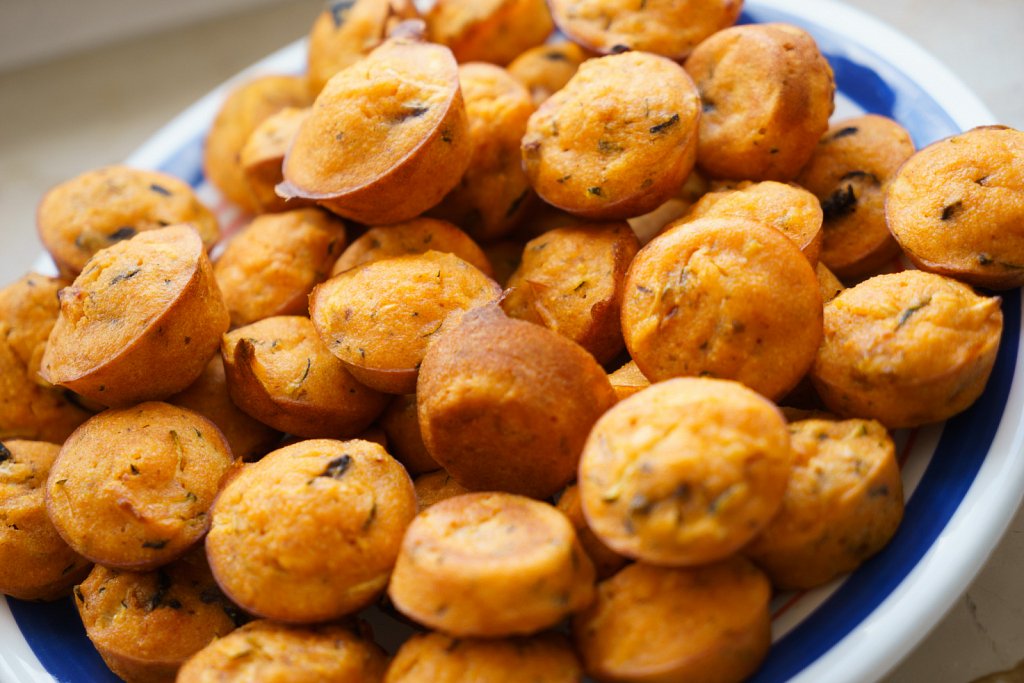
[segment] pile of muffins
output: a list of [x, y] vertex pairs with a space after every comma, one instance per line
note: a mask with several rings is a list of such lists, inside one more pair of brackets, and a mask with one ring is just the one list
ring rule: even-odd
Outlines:
[[[0, 592], [27, 601], [72, 596], [88, 635], [113, 672], [127, 681], [545, 681], [740, 681], [756, 672], [769, 650], [771, 593], [818, 587], [854, 570], [890, 542], [903, 516], [903, 490], [891, 431], [939, 422], [969, 408], [985, 388], [1003, 332], [999, 291], [1024, 285], [1024, 134], [998, 125], [975, 129], [917, 150], [898, 122], [872, 114], [833, 123], [833, 71], [808, 33], [784, 23], [736, 26], [741, 0], [624, 3], [603, 0], [439, 0], [424, 16], [407, 0], [332, 0], [312, 26], [306, 75], [259, 77], [229, 93], [206, 138], [204, 175], [222, 196], [252, 217], [242, 231], [223, 237], [216, 216], [187, 184], [159, 172], [116, 166], [92, 170], [49, 191], [38, 208], [38, 231], [60, 275], [27, 274], [0, 293]], [[392, 653], [375, 643], [364, 609], [388, 615], [414, 633]]]

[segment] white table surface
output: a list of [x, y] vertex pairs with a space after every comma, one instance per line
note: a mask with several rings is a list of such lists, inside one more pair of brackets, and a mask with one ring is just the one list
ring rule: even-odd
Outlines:
[[[18, 278], [36, 258], [42, 247], [22, 235], [34, 231], [34, 209], [40, 197], [49, 187], [90, 168], [122, 160], [172, 116], [236, 71], [306, 33], [321, 0], [288, 0], [234, 16], [114, 44], [60, 60], [0, 74], [0, 287]], [[1003, 123], [1024, 130], [1024, 0], [846, 0], [907, 34], [935, 55], [974, 90]], [[886, 680], [892, 683], [964, 683], [994, 671], [1009, 669], [1024, 659], [1024, 514], [1020, 513], [981, 574], [932, 633]], [[0, 24], [4, 23], [4, 5], [10, 0], [0, 0]]]

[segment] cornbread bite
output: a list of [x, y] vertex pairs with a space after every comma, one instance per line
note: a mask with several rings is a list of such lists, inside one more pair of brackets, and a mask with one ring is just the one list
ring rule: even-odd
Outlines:
[[531, 96], [523, 85], [502, 68], [484, 62], [470, 62], [459, 67], [459, 77], [469, 122], [469, 130], [473, 151], [470, 163], [458, 184], [431, 213], [459, 225], [477, 240], [492, 240], [508, 233], [523, 217], [535, 197], [523, 169], [519, 155], [519, 146], [529, 118], [535, 109]]
[[770, 586], [765, 576], [746, 560], [737, 556], [715, 564], [688, 569], [664, 568], [635, 563], [598, 585], [595, 604], [574, 618], [571, 630], [586, 673], [599, 681], [641, 683], [666, 683], [678, 681], [738, 683], [755, 672], [766, 655], [771, 641], [769, 612]]
[[438, 0], [426, 15], [429, 40], [448, 46], [460, 63], [478, 61], [506, 65], [525, 50], [541, 44], [548, 38], [554, 27], [548, 7], [544, 0]]
[[338, 72], [360, 60], [385, 40], [391, 30], [404, 20], [414, 19], [419, 16], [414, 3], [407, 0], [330, 0], [314, 22], [309, 35], [307, 55], [307, 76], [309, 89], [313, 97], [320, 92], [328, 80]]
[[801, 29], [788, 24], [772, 23], [735, 26], [721, 31], [704, 40], [687, 58], [685, 68], [696, 84], [702, 105], [697, 162], [699, 168], [711, 178], [788, 181], [794, 179], [813, 153], [833, 111], [834, 80], [832, 70], [811, 36]]
[[457, 637], [497, 637], [535, 633], [553, 625], [571, 613], [586, 607], [593, 598], [594, 568], [579, 544], [569, 520], [551, 505], [520, 496], [497, 492], [467, 494], [442, 501], [419, 513], [407, 530], [388, 588], [388, 596], [399, 611], [419, 623]]
[[232, 238], [214, 266], [214, 274], [229, 312], [233, 326], [243, 326], [271, 316], [305, 314], [308, 309], [308, 297], [314, 286], [325, 280], [345, 246], [345, 226], [341, 221], [318, 209], [306, 208], [281, 213], [258, 216], [241, 232]]
[[42, 356], [49, 336], [59, 312], [57, 292], [69, 283], [61, 279], [30, 273], [0, 290], [0, 439], [16, 438], [60, 443], [91, 414], [77, 403], [78, 399], [72, 392], [50, 386], [39, 374]]
[[609, 380], [617, 396], [618, 400], [622, 400], [650, 386], [650, 382], [639, 369], [634, 361], [631, 360], [613, 372], [609, 374]]
[[60, 311], [41, 361], [41, 375], [50, 383], [63, 386], [103, 405], [117, 407], [168, 397], [188, 387], [199, 376], [218, 348], [220, 335], [228, 329], [229, 316], [198, 233], [190, 225], [178, 225], [142, 233], [99, 252], [70, 286], [60, 291]]
[[742, 552], [766, 572], [774, 585], [781, 589], [808, 589], [826, 583], [835, 577], [852, 571], [887, 544], [897, 529], [903, 514], [903, 490], [893, 442], [884, 427], [876, 421], [811, 419], [792, 423], [789, 427], [794, 465], [780, 511], [771, 522]]
[[285, 200], [277, 195], [275, 188], [283, 180], [282, 163], [298, 128], [308, 115], [309, 108], [286, 107], [262, 121], [249, 136], [239, 153], [239, 162], [256, 211], [261, 212], [275, 212], [300, 208], [313, 203], [300, 199]]
[[208, 511], [221, 485], [235, 463], [226, 440], [209, 420], [192, 411], [160, 402], [146, 402], [130, 408], [107, 410], [84, 423], [64, 444], [48, 478], [46, 489], [46, 509], [61, 537], [80, 554], [104, 566], [138, 570], [152, 569], [179, 557], [205, 533], [209, 524]]
[[396, 395], [379, 420], [379, 424], [387, 436], [391, 453], [413, 475], [440, 469], [440, 465], [431, 457], [423, 442], [418, 419], [416, 394]]
[[60, 450], [60, 445], [36, 441], [7, 440], [0, 442], [0, 593], [24, 600], [50, 600], [65, 594], [88, 573], [91, 563], [73, 551], [62, 539], [47, 516], [44, 497], [45, 483], [53, 462]]
[[334, 624], [301, 627], [254, 620], [228, 635], [212, 642], [186, 662], [178, 674], [177, 683], [216, 683], [229, 680], [238, 683], [302, 683], [314, 681], [328, 683], [380, 683], [387, 664], [387, 655], [373, 642], [369, 633]]
[[509, 316], [543, 325], [574, 341], [592, 354], [599, 363], [611, 361], [623, 348], [620, 315], [626, 272], [639, 247], [637, 237], [625, 222], [604, 224], [587, 224], [550, 230], [526, 244], [520, 265], [507, 282], [508, 291], [502, 301], [502, 308]]
[[418, 476], [414, 481], [419, 510], [423, 510], [443, 500], [470, 492], [442, 469]]
[[364, 608], [384, 590], [406, 528], [416, 513], [416, 498], [409, 474], [378, 444], [359, 440], [343, 441], [315, 439], [284, 447], [245, 467], [223, 490], [211, 511], [212, 523], [205, 543], [212, 570], [220, 586], [233, 601], [252, 614], [284, 622], [311, 623], [338, 618]]
[[430, 250], [453, 254], [474, 266], [486, 275], [492, 276], [492, 269], [488, 258], [472, 238], [452, 223], [432, 218], [422, 217], [405, 222], [387, 226], [372, 227], [351, 243], [337, 260], [332, 271], [332, 277], [361, 264], [393, 257], [425, 253]]
[[189, 223], [199, 234], [205, 248], [210, 249], [220, 236], [216, 217], [199, 199], [187, 183], [163, 173], [115, 165], [88, 171], [51, 189], [41, 200], [37, 213], [37, 227], [41, 241], [65, 277], [72, 279], [85, 268], [87, 261], [98, 251], [145, 231], [158, 229], [172, 224]]
[[286, 108], [307, 108], [313, 101], [304, 76], [267, 75], [253, 79], [240, 85], [230, 92], [222, 104], [207, 134], [204, 150], [203, 165], [204, 177], [219, 190], [224, 197], [245, 211], [254, 212], [260, 210], [260, 203], [253, 194], [241, 163], [241, 153], [251, 135], [262, 122], [274, 114]]
[[41, 360], [49, 335], [59, 313], [58, 291], [69, 285], [70, 281], [34, 273], [28, 273], [9, 285], [0, 289], [0, 335], [24, 367], [28, 378], [42, 386], [49, 386], [39, 375]]
[[582, 669], [568, 641], [561, 634], [547, 633], [534, 636], [504, 639], [455, 639], [440, 633], [415, 634], [403, 644], [390, 664], [384, 679], [386, 683], [462, 683], [466, 681], [486, 681], [490, 683], [516, 683], [527, 680], [536, 683], [577, 683], [582, 680]]
[[783, 416], [770, 401], [735, 382], [694, 378], [680, 378], [658, 383], [622, 401], [602, 416], [588, 437], [579, 465], [579, 495], [587, 523], [600, 540], [616, 552], [654, 564], [669, 566], [693, 566], [723, 559], [738, 550], [768, 524], [781, 505], [791, 466], [789, 436]]
[[701, 218], [677, 226], [654, 239], [636, 255], [627, 275], [622, 310], [622, 326], [626, 346], [641, 372], [653, 382], [677, 376], [706, 376], [736, 380], [774, 400], [793, 388], [812, 363], [822, 336], [822, 302], [815, 270], [794, 243], [779, 231], [750, 219], [723, 216]]
[[43, 387], [31, 378], [23, 362], [9, 342], [0, 334], [0, 439], [25, 439], [61, 443], [83, 422], [92, 414], [80, 405], [75, 394], [65, 389]]
[[635, 50], [653, 53], [678, 61], [685, 59], [696, 46], [711, 35], [735, 23], [742, 9], [742, 0], [672, 0], [668, 2], [628, 2], [624, 0], [549, 0], [553, 18], [560, 31], [585, 48], [604, 54]]
[[447, 47], [402, 37], [388, 40], [364, 58], [335, 75], [319, 94], [311, 113], [300, 126], [284, 162], [284, 180], [277, 188], [277, 194], [287, 199], [298, 197], [315, 201], [339, 215], [373, 226], [410, 220], [439, 202], [458, 182], [470, 162], [473, 148], [455, 60]]
[[983, 391], [995, 360], [1003, 325], [1000, 299], [978, 296], [969, 286], [947, 277], [920, 271], [905, 272], [876, 276], [842, 292], [825, 306], [824, 339], [812, 369], [813, 384], [829, 409], [839, 415], [877, 420], [889, 428], [904, 428], [944, 420], [968, 408]]
[[1024, 203], [1020, 199], [1024, 186], [1024, 133], [1004, 126], [987, 126], [974, 129], [928, 146], [913, 156], [898, 170], [886, 192], [885, 214], [891, 231], [909, 258], [921, 269], [954, 277], [975, 286], [996, 289], [1009, 289], [1024, 285]]
[[810, 160], [796, 180], [817, 196], [824, 212], [824, 237], [822, 261], [841, 278], [854, 278], [875, 272], [899, 254], [899, 249], [886, 224], [884, 201], [887, 186], [899, 167], [915, 150], [908, 132], [894, 120], [879, 115], [867, 115], [840, 121], [831, 126], [819, 142]]
[[341, 362], [323, 344], [309, 319], [301, 316], [275, 316], [232, 331], [223, 337], [222, 347], [229, 394], [236, 405], [254, 418], [283, 432], [303, 437], [353, 438], [368, 427], [387, 405], [387, 397], [357, 382]]
[[617, 400], [605, 373], [592, 356], [575, 343], [539, 325], [505, 317], [495, 305], [466, 315], [461, 324], [429, 348], [422, 363], [417, 391], [417, 406], [421, 431], [427, 450], [459, 483], [473, 490], [501, 490], [541, 498], [552, 496], [572, 481], [585, 438], [596, 420]]
[[557, 507], [570, 521], [576, 533], [582, 547], [594, 565], [597, 577], [601, 580], [612, 575], [628, 563], [629, 559], [608, 548], [588, 527], [581, 505], [578, 485], [573, 484], [566, 488], [558, 498]]
[[756, 183], [741, 182], [733, 188], [707, 193], [695, 204], [685, 218], [670, 224], [666, 229], [700, 217], [731, 216], [752, 219], [775, 228], [790, 238], [805, 255], [812, 266], [817, 264], [823, 241], [823, 211], [818, 199], [811, 193], [795, 185], [768, 181]]
[[535, 105], [539, 106], [555, 92], [565, 86], [588, 56], [579, 46], [571, 42], [563, 40], [530, 48], [515, 58], [507, 67], [507, 72], [525, 86], [530, 93]]
[[222, 355], [218, 353], [211, 360], [198, 379], [184, 391], [169, 398], [167, 402], [177, 406], [195, 411], [215, 424], [228, 442], [233, 456], [246, 462], [256, 460], [270, 450], [279, 442], [281, 435], [278, 431], [243, 412], [230, 398]]
[[139, 573], [96, 566], [85, 581], [74, 589], [75, 603], [89, 637], [109, 668], [123, 680], [140, 683], [172, 683], [181, 664], [204, 647], [235, 630], [238, 613], [216, 586], [200, 547], [175, 562], [150, 572]]
[[429, 251], [424, 254], [405, 256], [371, 262], [341, 273], [315, 289], [310, 298], [310, 315], [320, 337], [330, 350], [360, 382], [379, 391], [406, 394], [414, 392], [420, 365], [428, 348], [458, 324], [466, 311], [497, 300], [501, 292], [500, 287], [472, 265], [451, 254]]
[[700, 116], [700, 101], [692, 80], [677, 63], [649, 53], [631, 52], [585, 61], [566, 86], [549, 98], [530, 118], [522, 144], [523, 165], [534, 189], [546, 202], [571, 213], [595, 220], [616, 220], [647, 213], [674, 195], [692, 169], [697, 151], [697, 133]]

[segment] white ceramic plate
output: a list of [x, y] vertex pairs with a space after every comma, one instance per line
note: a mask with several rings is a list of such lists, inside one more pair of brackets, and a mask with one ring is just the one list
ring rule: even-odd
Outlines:
[[[907, 503], [904, 523], [889, 547], [848, 578], [811, 592], [778, 596], [773, 604], [773, 649], [754, 681], [858, 682], [879, 679], [926, 635], [977, 573], [1009, 523], [1024, 491], [1024, 390], [1020, 385], [1021, 298], [1016, 291], [1004, 294], [1005, 332], [993, 375], [984, 395], [971, 410], [942, 425], [898, 435]], [[993, 117], [971, 92], [934, 59], [894, 30], [855, 10], [831, 0], [748, 0], [743, 22], [784, 21], [802, 26], [814, 36], [835, 70], [837, 85], [837, 118], [868, 112], [889, 115], [908, 127], [918, 147], [967, 128], [993, 122]], [[0, 599], [0, 681], [115, 681], [88, 642], [69, 600], [47, 605]], [[262, 73], [297, 73], [304, 67], [304, 43], [298, 42], [270, 56], [197, 102], [165, 127], [126, 161], [131, 165], [163, 170], [190, 182], [217, 211], [226, 229], [244, 220], [204, 182], [201, 170], [202, 137], [229, 88], [239, 81]], [[378, 613], [376, 629], [385, 646], [393, 645], [397, 634]]]

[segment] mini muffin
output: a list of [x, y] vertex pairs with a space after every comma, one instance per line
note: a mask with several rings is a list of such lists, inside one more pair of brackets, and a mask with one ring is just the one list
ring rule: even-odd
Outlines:
[[670, 227], [702, 217], [731, 216], [752, 219], [775, 228], [791, 239], [813, 265], [817, 264], [823, 240], [822, 224], [823, 216], [821, 205], [814, 195], [798, 186], [770, 181], [758, 183], [741, 182], [732, 189], [713, 192], [703, 195], [684, 219], [669, 225]]
[[71, 392], [60, 388], [54, 389], [38, 374], [47, 339], [60, 311], [56, 293], [69, 282], [31, 272], [0, 291], [0, 439], [14, 438], [35, 439], [60, 443], [91, 414], [77, 404], [77, 397]]
[[0, 440], [13, 438], [61, 443], [82, 423], [93, 414], [79, 404], [75, 395], [66, 389], [43, 387], [31, 378], [26, 367], [16, 351], [2, 333], [8, 330], [0, 322]]
[[627, 2], [623, 0], [550, 0], [553, 17], [560, 31], [584, 47], [603, 54], [634, 50], [654, 53], [678, 61], [685, 59], [698, 44], [716, 32], [734, 24], [738, 18], [742, 7], [742, 0], [672, 0], [668, 2]]
[[358, 265], [393, 257], [425, 253], [430, 250], [453, 254], [474, 266], [489, 277], [493, 272], [488, 258], [471, 237], [454, 225], [446, 221], [422, 217], [405, 222], [388, 226], [372, 227], [351, 243], [336, 261], [331, 276], [337, 275]]
[[114, 165], [86, 172], [51, 189], [41, 200], [37, 214], [37, 226], [41, 240], [62, 273], [71, 279], [84, 269], [87, 261], [98, 251], [145, 231], [158, 229], [172, 224], [189, 223], [197, 230], [205, 248], [210, 249], [219, 238], [219, 229], [215, 215], [200, 202], [195, 193], [187, 183], [163, 173]]
[[796, 245], [779, 231], [749, 219], [722, 216], [702, 218], [678, 226], [657, 237], [639, 252], [629, 269], [622, 308], [622, 327], [627, 348], [643, 374], [653, 382], [676, 376], [706, 376], [737, 380], [770, 398], [777, 399], [793, 388], [812, 363], [822, 336], [822, 301], [814, 269]]
[[73, 551], [61, 538], [46, 514], [44, 486], [52, 464], [60, 450], [60, 446], [51, 443], [15, 440], [0, 442], [0, 593], [24, 600], [51, 600], [68, 593], [71, 587], [83, 579], [89, 570], [91, 563]]
[[58, 291], [69, 285], [69, 281], [29, 272], [13, 283], [0, 290], [0, 334], [25, 368], [29, 379], [43, 386], [49, 386], [39, 375], [41, 360], [48, 338], [59, 313]]
[[789, 427], [794, 458], [794, 466], [779, 513], [768, 526], [743, 552], [766, 572], [774, 585], [781, 589], [810, 589], [856, 569], [860, 564], [883, 548], [896, 532], [903, 515], [903, 490], [893, 442], [883, 426], [875, 421], [856, 420], [834, 421], [813, 419], [791, 423]]
[[214, 266], [214, 273], [231, 317], [232, 326], [242, 326], [276, 315], [305, 314], [308, 308], [308, 297], [314, 286], [325, 280], [345, 246], [345, 226], [341, 221], [318, 209], [308, 208], [257, 217], [241, 232], [232, 238]]
[[438, 470], [417, 477], [414, 482], [419, 510], [424, 510], [441, 501], [471, 492], [443, 470]]
[[138, 573], [96, 566], [83, 583], [74, 589], [75, 603], [89, 637], [110, 669], [123, 680], [135, 683], [172, 683], [182, 662], [211, 643], [235, 630], [237, 613], [216, 586], [200, 547], [173, 563], [150, 572]]
[[397, 395], [379, 420], [379, 424], [383, 429], [390, 445], [390, 451], [406, 468], [413, 475], [437, 470], [441, 467], [430, 455], [423, 442], [417, 414], [417, 400], [415, 394]]
[[226, 440], [211, 422], [194, 412], [164, 403], [147, 402], [128, 409], [110, 409], [90, 419], [65, 442], [47, 480], [46, 509], [58, 532], [71, 547], [84, 556], [108, 567], [141, 570], [155, 568], [180, 556], [205, 534], [209, 522], [207, 513], [221, 485], [233, 467], [233, 458]]
[[307, 74], [309, 89], [314, 96], [320, 92], [328, 80], [338, 72], [360, 60], [383, 42], [393, 28], [406, 19], [416, 19], [419, 15], [414, 4], [408, 0], [330, 0], [315, 20], [309, 35], [307, 55]]
[[652, 54], [632, 52], [585, 61], [567, 85], [547, 100], [531, 117], [522, 144], [523, 165], [533, 187], [546, 202], [571, 213], [594, 220], [617, 220], [647, 213], [672, 197], [692, 170], [696, 154], [700, 103], [696, 88], [684, 70], [674, 62]]
[[813, 384], [829, 409], [843, 416], [875, 419], [890, 428], [912, 427], [944, 420], [968, 408], [983, 391], [995, 361], [1003, 325], [1000, 299], [977, 296], [969, 286], [943, 276], [917, 271], [876, 276], [844, 291], [825, 306], [824, 339], [812, 369]]
[[613, 372], [609, 374], [609, 380], [615, 392], [617, 397], [620, 401], [631, 396], [648, 387], [651, 383], [643, 374], [639, 369], [634, 361], [631, 360]]
[[701, 116], [697, 165], [711, 178], [791, 181], [812, 155], [833, 111], [834, 82], [831, 68], [810, 35], [795, 26], [775, 23], [737, 26], [720, 31], [702, 42], [687, 59], [685, 66], [700, 92], [703, 112]]
[[593, 598], [594, 568], [580, 546], [569, 520], [551, 505], [512, 494], [491, 492], [467, 494], [442, 501], [421, 512], [407, 529], [388, 589], [388, 596], [399, 611], [419, 623], [457, 637], [497, 637], [535, 633], [556, 624], [567, 615], [588, 606]]
[[374, 261], [346, 271], [317, 287], [310, 298], [310, 315], [321, 339], [359, 381], [379, 391], [406, 394], [414, 392], [420, 365], [428, 348], [458, 324], [465, 312], [498, 299], [501, 288], [477, 269], [453, 254], [429, 251], [423, 254]]
[[218, 353], [211, 360], [198, 379], [186, 390], [169, 398], [168, 403], [195, 411], [215, 424], [228, 442], [234, 457], [249, 462], [257, 459], [269, 451], [279, 442], [281, 435], [278, 431], [250, 416], [238, 408], [230, 398], [222, 355]]
[[313, 102], [303, 76], [268, 75], [253, 79], [238, 86], [227, 95], [209, 130], [205, 143], [203, 163], [204, 176], [228, 200], [246, 211], [257, 212], [261, 206], [252, 193], [241, 163], [241, 152], [255, 129], [266, 119], [285, 108], [306, 108]]
[[404, 534], [417, 509], [413, 485], [404, 469], [379, 444], [356, 440], [346, 442], [322, 439], [304, 441], [272, 452], [258, 462], [246, 466], [223, 490], [212, 511], [212, 523], [205, 545], [215, 577], [227, 595], [249, 613], [284, 622], [309, 623], [339, 618], [367, 606], [385, 589]]
[[933, 144], [914, 155], [900, 168], [886, 194], [885, 211], [890, 229], [910, 259], [921, 269], [954, 277], [975, 286], [996, 289], [1009, 289], [1024, 285], [1024, 203], [1020, 199], [1024, 186], [1024, 133], [1004, 126], [987, 126], [978, 128]]
[[738, 683], [755, 672], [767, 654], [771, 640], [769, 610], [770, 584], [763, 574], [742, 557], [734, 557], [719, 563], [691, 569], [661, 568], [637, 563], [599, 584], [594, 605], [573, 619], [573, 636], [586, 673], [600, 681], [631, 683], [665, 683], [679, 681]]
[[470, 162], [472, 148], [455, 59], [446, 47], [409, 38], [392, 38], [373, 51], [370, 55], [335, 75], [319, 95], [310, 114], [300, 126], [284, 162], [284, 181], [276, 187], [280, 197], [312, 199], [339, 215], [373, 226], [410, 220], [439, 202], [458, 182]]
[[304, 437], [352, 438], [367, 428], [387, 405], [388, 397], [358, 383], [321, 341], [310, 319], [299, 316], [277, 316], [237, 329], [224, 336], [222, 346], [228, 389], [233, 402], [249, 415], [283, 432]]
[[530, 93], [535, 105], [538, 106], [567, 84], [579, 67], [589, 56], [575, 43], [563, 40], [528, 49], [514, 59], [507, 67], [508, 73], [525, 86]]
[[59, 384], [103, 405], [117, 407], [168, 397], [184, 389], [197, 379], [218, 348], [220, 337], [227, 329], [230, 319], [199, 236], [189, 225], [178, 225], [142, 233], [99, 252], [70, 286], [60, 291], [60, 311], [41, 362], [41, 375], [52, 384]]
[[539, 498], [548, 498], [564, 488], [574, 477], [582, 446], [595, 420], [617, 401], [606, 374], [589, 353], [569, 340], [541, 326], [504, 317], [496, 306], [468, 314], [461, 325], [434, 344], [424, 358], [417, 390], [417, 405], [421, 432], [429, 454], [461, 484], [473, 490], [503, 490]]
[[820, 261], [816, 266], [816, 274], [818, 278], [820, 291], [822, 296], [823, 303], [827, 303], [833, 299], [846, 288], [829, 268]]
[[721, 560], [738, 550], [768, 524], [781, 505], [791, 465], [789, 436], [784, 418], [773, 403], [733, 381], [681, 378], [658, 383], [617, 404], [598, 421], [587, 440], [579, 466], [580, 498], [587, 523], [600, 540], [619, 553], [654, 564], [669, 566], [691, 566]]
[[500, 305], [509, 316], [545, 326], [574, 341], [592, 354], [599, 363], [611, 361], [623, 348], [620, 315], [626, 272], [640, 245], [636, 236], [625, 222], [608, 224], [585, 224], [548, 231], [527, 244], [519, 267], [507, 282], [508, 291]]
[[251, 195], [255, 210], [259, 212], [275, 212], [299, 208], [313, 203], [302, 199], [285, 200], [276, 194], [275, 188], [283, 179], [282, 164], [288, 149], [299, 127], [309, 113], [309, 108], [286, 107], [262, 121], [252, 132], [239, 153], [239, 162]]
[[886, 188], [899, 167], [915, 150], [908, 131], [891, 119], [876, 115], [866, 115], [841, 121], [833, 125], [820, 140], [810, 160], [796, 180], [817, 196], [824, 211], [824, 239], [821, 260], [841, 278], [854, 278], [875, 272], [899, 254], [899, 249], [886, 224], [884, 201]]
[[608, 548], [588, 527], [582, 508], [578, 486], [574, 484], [566, 488], [560, 496], [557, 502], [557, 507], [571, 522], [582, 547], [595, 566], [596, 575], [601, 580], [614, 574], [628, 563], [629, 559]]
[[562, 634], [546, 633], [534, 636], [503, 639], [455, 639], [440, 633], [415, 634], [402, 645], [389, 666], [384, 681], [388, 683], [462, 683], [469, 681], [492, 683], [518, 683], [525, 680], [534, 683], [579, 683], [582, 679], [582, 669], [571, 646]]
[[387, 664], [387, 656], [372, 640], [369, 633], [357, 632], [340, 624], [303, 627], [290, 626], [266, 621], [254, 621], [211, 643], [187, 661], [178, 673], [177, 683], [216, 683], [227, 681], [238, 683], [302, 683], [314, 681], [329, 683], [380, 683]]
[[438, 0], [426, 15], [429, 40], [449, 46], [459, 63], [479, 61], [505, 65], [525, 50], [544, 43], [554, 28], [550, 13], [544, 0]]
[[471, 162], [459, 183], [431, 213], [456, 223], [478, 240], [492, 240], [508, 233], [524, 216], [535, 195], [522, 168], [519, 152], [519, 146], [529, 118], [536, 108], [527, 89], [501, 67], [481, 62], [472, 62], [459, 66], [459, 76], [467, 113], [473, 150]]

